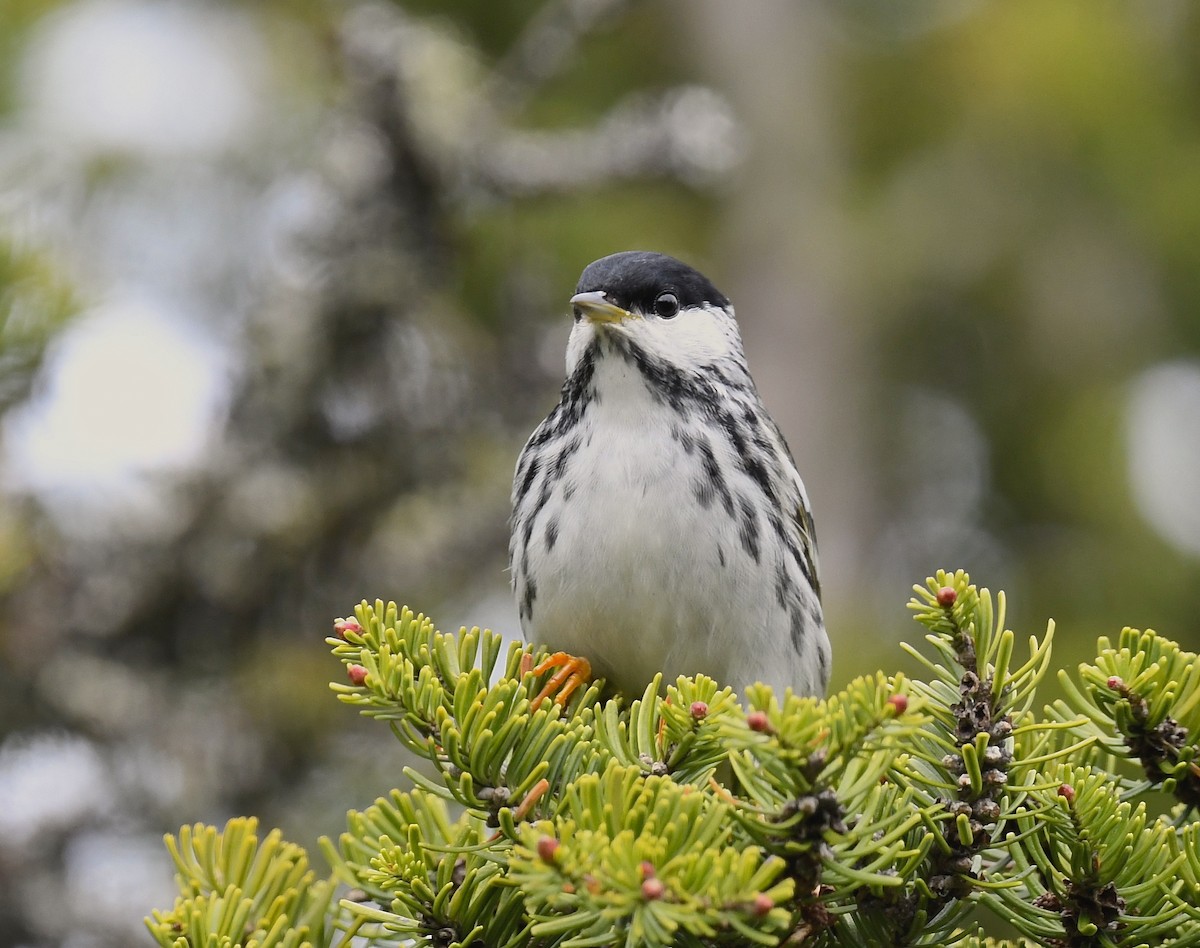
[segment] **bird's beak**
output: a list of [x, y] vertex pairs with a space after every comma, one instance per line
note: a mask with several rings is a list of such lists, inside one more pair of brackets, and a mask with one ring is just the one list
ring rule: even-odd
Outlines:
[[577, 294], [570, 299], [571, 305], [591, 322], [599, 324], [609, 324], [621, 322], [632, 317], [630, 312], [608, 301], [603, 291], [594, 291]]

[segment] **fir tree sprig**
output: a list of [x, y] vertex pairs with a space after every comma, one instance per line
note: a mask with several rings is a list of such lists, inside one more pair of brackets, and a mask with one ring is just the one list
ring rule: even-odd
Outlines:
[[1014, 763], [1021, 749], [1014, 732], [1021, 726], [1025, 732], [1022, 744], [1036, 744], [1045, 738], [1030, 713], [1037, 685], [1048, 668], [1054, 624], [1040, 642], [1031, 637], [1028, 659], [1015, 670], [1012, 666], [1015, 637], [1005, 626], [1005, 601], [1002, 592], [994, 606], [990, 591], [976, 587], [965, 572], [939, 572], [918, 587], [909, 605], [917, 621], [927, 628], [926, 640], [936, 659], [908, 646], [904, 647], [930, 671], [930, 680], [914, 682], [911, 690], [929, 710], [930, 726], [914, 732], [908, 753], [896, 764], [890, 779], [912, 793], [911, 803], [923, 815], [923, 831], [928, 837], [925, 862], [904, 878], [902, 886], [859, 896], [860, 918], [851, 926], [856, 936], [869, 932], [894, 944], [928, 944], [927, 938], [950, 937], [968, 915], [988, 868], [1001, 865], [1008, 858], [995, 844], [1024, 789], [1013, 784]]
[[1107, 638], [1100, 638], [1097, 662], [1079, 665], [1079, 686], [1064, 673], [1059, 676], [1071, 704], [1058, 703], [1055, 708], [1062, 718], [1074, 710], [1088, 719], [1077, 731], [1094, 735], [1110, 754], [1137, 764], [1147, 784], [1172, 794], [1189, 811], [1200, 807], [1200, 658], [1150, 630], [1124, 628], [1115, 647]]
[[[1015, 634], [1004, 625], [1004, 599], [972, 584], [966, 573], [939, 573], [919, 587], [910, 608], [927, 632], [925, 650], [910, 649], [929, 673], [923, 680], [868, 675], [823, 700], [749, 688], [745, 707], [730, 690], [703, 676], [651, 683], [640, 697], [603, 700], [596, 682], [562, 707], [536, 696], [546, 677], [528, 672], [546, 653], [476, 629], [445, 636], [425, 617], [383, 602], [361, 604], [328, 641], [349, 679], [333, 686], [341, 700], [388, 724], [402, 744], [434, 764], [434, 777], [406, 770], [414, 785], [349, 814], [346, 833], [321, 845], [334, 876], [317, 880], [303, 851], [272, 834], [259, 841], [252, 820], [186, 828], [168, 842], [177, 864], [180, 898], [172, 911], [146, 920], [158, 944], [208, 948], [403, 945], [436, 948], [777, 945], [801, 946], [922, 945], [1016, 948], [986, 936], [988, 913], [1016, 927], [1032, 944], [1077, 947], [1200, 944], [1200, 823], [1194, 822], [1200, 689], [1196, 657], [1151, 632], [1125, 631], [1115, 646], [1101, 639], [1098, 659], [1063, 679], [1069, 699], [1037, 712], [1037, 688], [1049, 668], [1054, 624], [1018, 659]], [[1143, 794], [1170, 792], [1178, 803], [1171, 818], [1152, 816]]]
[[809, 938], [830, 927], [860, 887], [889, 888], [898, 883], [897, 867], [911, 865], [924, 845], [906, 835], [922, 821], [915, 808], [893, 806], [892, 788], [880, 786], [908, 734], [925, 721], [915, 710], [909, 712], [905, 679], [879, 675], [855, 680], [843, 691], [823, 700], [785, 694], [781, 700], [763, 685], [749, 689], [750, 708], [742, 726], [753, 736], [742, 738], [747, 749], [729, 756], [739, 791], [736, 812], [749, 837], [786, 862], [788, 874], [796, 883], [794, 932]]
[[983, 897], [1017, 928], [1041, 944], [1059, 946], [1193, 944], [1200, 935], [1187, 936], [1187, 920], [1200, 920], [1195, 885], [1179, 884], [1177, 874], [1186, 860], [1179, 837], [1168, 823], [1148, 817], [1145, 802], [1122, 801], [1109, 776], [1089, 768], [1055, 764], [1047, 776], [1061, 781], [1056, 789], [1032, 792], [1030, 805], [1018, 809], [1013, 821], [1023, 844], [1010, 847], [1015, 869], [1025, 882], [1024, 888], [997, 888]]
[[165, 841], [176, 867], [176, 883], [181, 894], [170, 912], [155, 912], [145, 922], [156, 942], [165, 948], [190, 948], [200, 945], [243, 945], [247, 948], [301, 948], [308, 945], [329, 944], [337, 914], [333, 909], [334, 880], [317, 878], [302, 847], [284, 841], [278, 829], [259, 839], [255, 818], [238, 818], [230, 820], [222, 830], [201, 824], [182, 827], [178, 836], [168, 835]]
[[623, 764], [639, 766], [646, 775], [670, 775], [676, 782], [705, 785], [733, 747], [741, 746], [746, 731], [743, 711], [731, 688], [722, 688], [707, 676], [683, 677], [667, 687], [665, 699], [660, 694], [661, 677], [656, 675], [642, 695], [626, 709], [617, 702], [607, 702], [595, 717], [594, 725], [597, 742]]
[[355, 610], [355, 619], [335, 621], [336, 636], [327, 639], [334, 654], [346, 665], [349, 682], [331, 685], [340, 700], [358, 708], [365, 716], [388, 721], [401, 743], [437, 767], [442, 785], [430, 785], [421, 774], [407, 770], [413, 781], [438, 793], [443, 786], [458, 803], [488, 815], [492, 826], [510, 825], [514, 810], [529, 817], [547, 789], [561, 789], [580, 774], [601, 769], [610, 755], [593, 740], [594, 701], [601, 685], [595, 682], [570, 704], [566, 715], [549, 700], [534, 709], [531, 701], [540, 683], [522, 669], [536, 657], [532, 648], [511, 644], [502, 672], [498, 667], [503, 638], [489, 630], [464, 630], [457, 636], [443, 634], [423, 615], [378, 600], [373, 606], [363, 601]]
[[397, 936], [418, 939], [417, 944], [510, 946], [529, 945], [529, 922], [521, 893], [506, 882], [503, 855], [508, 846], [479, 816], [465, 812], [453, 818], [445, 800], [436, 794], [418, 790], [407, 793], [394, 791], [362, 812], [350, 811], [347, 829], [336, 848], [329, 840], [322, 840], [322, 849], [341, 880], [357, 893], [356, 898], [342, 903], [346, 913], [360, 922], [360, 937], [367, 933], [386, 943]]
[[791, 917], [780, 905], [793, 896], [793, 881], [782, 877], [784, 862], [738, 840], [729, 805], [718, 796], [660, 776], [645, 777], [640, 768], [612, 764], [603, 775], [585, 775], [570, 788], [554, 821], [526, 827], [509, 863], [510, 878], [525, 893], [533, 920], [532, 935], [560, 938], [562, 946], [607, 945], [617, 940], [631, 946], [701, 945], [718, 941], [724, 944], [777, 944]]

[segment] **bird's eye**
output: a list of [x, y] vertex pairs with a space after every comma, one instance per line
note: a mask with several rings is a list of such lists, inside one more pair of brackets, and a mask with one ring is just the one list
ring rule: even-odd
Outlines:
[[662, 318], [669, 319], [677, 315], [679, 308], [679, 301], [675, 294], [670, 292], [663, 292], [656, 298], [653, 308], [655, 313]]

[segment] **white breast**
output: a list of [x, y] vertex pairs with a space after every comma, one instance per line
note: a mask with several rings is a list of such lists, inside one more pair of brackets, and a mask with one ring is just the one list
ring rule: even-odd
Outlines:
[[529, 545], [526, 569], [536, 580], [536, 595], [526, 629], [526, 638], [590, 658], [596, 671], [624, 691], [637, 694], [660, 669], [669, 682], [679, 675], [705, 673], [740, 689], [759, 679], [778, 687], [809, 687], [800, 677], [786, 612], [777, 605], [775, 590], [780, 570], [787, 568], [782, 552], [764, 541], [757, 562], [740, 537], [738, 523], [717, 496], [703, 506], [697, 495], [705, 475], [699, 443], [702, 438], [709, 447], [735, 499], [754, 490], [725, 439], [712, 437], [698, 419], [690, 423], [651, 394], [631, 364], [616, 357], [597, 361], [595, 387], [598, 395], [576, 430], [580, 442], [551, 491]]

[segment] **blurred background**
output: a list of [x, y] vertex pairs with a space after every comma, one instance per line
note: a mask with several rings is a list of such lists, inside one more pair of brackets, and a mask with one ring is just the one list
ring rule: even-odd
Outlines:
[[557, 398], [569, 321], [565, 302], [586, 262], [622, 248], [660, 249], [694, 262], [734, 299], [759, 390], [789, 438], [816, 509], [837, 684], [874, 669], [907, 669], [896, 642], [918, 636], [904, 609], [910, 585], [945, 565], [1010, 594], [1010, 626], [1037, 635], [1056, 617], [1062, 667], [1092, 656], [1096, 637], [1136, 624], [1200, 648], [1200, 6], [1185, 0], [958, 0], [723, 3], [719, 0], [365, 0], [2, 0], [0, 25], [0, 945], [95, 947], [137, 943], [141, 915], [174, 899], [161, 833], [184, 823], [254, 813], [306, 846], [404, 778], [395, 742], [332, 699], [325, 683], [341, 673], [321, 640], [360, 598], [400, 599], [440, 621], [518, 631], [505, 571], [510, 473], [524, 439]]

